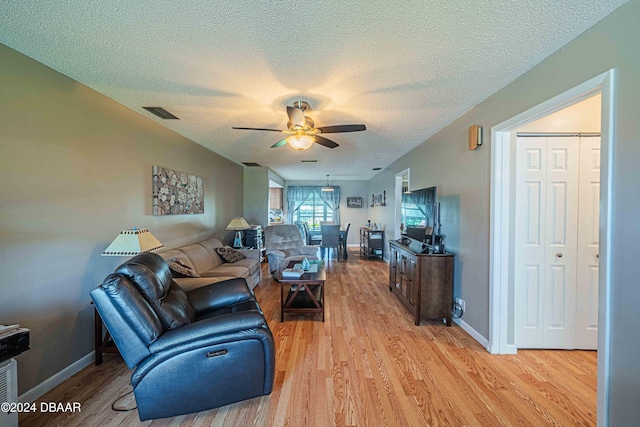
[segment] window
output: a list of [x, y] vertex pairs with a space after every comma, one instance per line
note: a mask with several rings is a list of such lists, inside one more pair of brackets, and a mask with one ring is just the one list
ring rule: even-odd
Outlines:
[[422, 227], [426, 227], [425, 220], [425, 214], [420, 210], [416, 204], [410, 203], [402, 203], [402, 216], [405, 220], [405, 226], [410, 227], [416, 227], [414, 226]]
[[328, 207], [320, 198], [317, 192], [313, 192], [293, 215], [293, 220], [307, 223], [310, 231], [320, 231], [320, 221], [334, 221], [333, 214], [333, 210]]

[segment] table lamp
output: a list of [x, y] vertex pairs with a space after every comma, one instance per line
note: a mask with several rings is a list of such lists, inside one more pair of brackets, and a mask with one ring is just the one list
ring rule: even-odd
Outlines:
[[136, 227], [126, 230], [122, 230], [109, 246], [105, 250], [102, 254], [102, 256], [132, 256], [146, 252], [152, 252], [164, 248], [164, 245], [146, 229], [138, 229]]
[[249, 229], [250, 226], [243, 217], [234, 217], [231, 221], [226, 228], [226, 230], [232, 230], [236, 231], [234, 240], [233, 245], [234, 248], [242, 248], [243, 244], [242, 243], [242, 230]]

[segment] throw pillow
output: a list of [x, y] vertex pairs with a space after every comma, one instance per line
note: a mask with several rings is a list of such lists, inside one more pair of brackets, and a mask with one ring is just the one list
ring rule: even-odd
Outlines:
[[174, 272], [183, 277], [201, 277], [197, 272], [191, 262], [185, 257], [177, 257], [172, 259], [169, 263], [169, 268]]
[[226, 262], [231, 263], [241, 260], [246, 258], [246, 256], [240, 252], [232, 248], [228, 247], [219, 247], [214, 249]]

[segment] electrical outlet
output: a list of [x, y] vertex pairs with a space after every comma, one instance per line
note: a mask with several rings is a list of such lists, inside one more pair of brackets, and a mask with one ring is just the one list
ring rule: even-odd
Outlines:
[[464, 300], [460, 298], [456, 298], [456, 302], [463, 312], [466, 310], [466, 304]]

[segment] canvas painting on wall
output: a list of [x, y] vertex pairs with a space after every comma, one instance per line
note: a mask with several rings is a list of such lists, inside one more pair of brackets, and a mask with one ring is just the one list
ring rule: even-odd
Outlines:
[[153, 182], [153, 215], [204, 214], [204, 199], [203, 178], [198, 176], [154, 165], [152, 168]]

